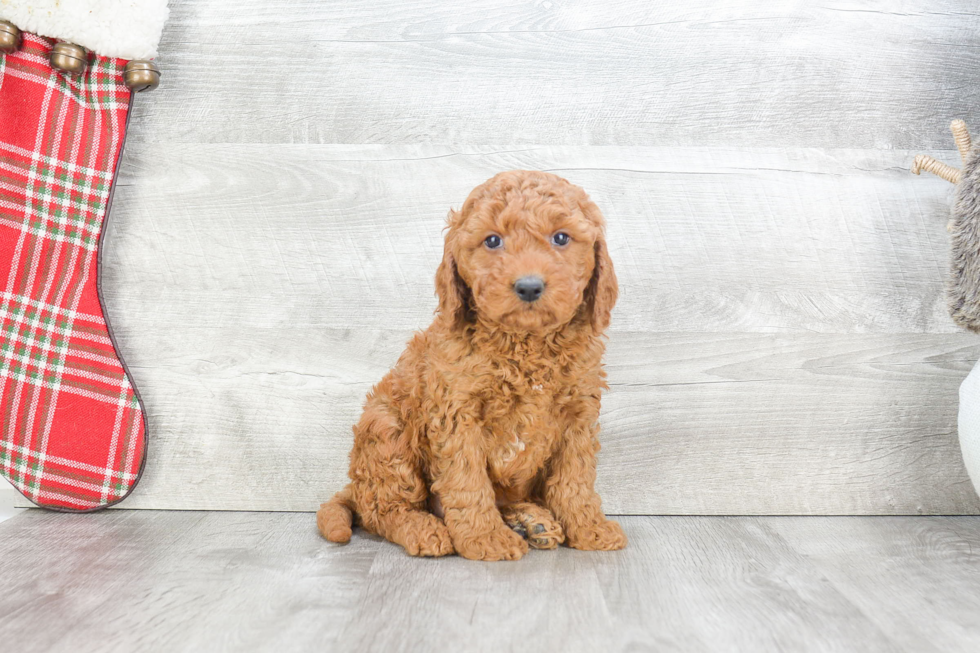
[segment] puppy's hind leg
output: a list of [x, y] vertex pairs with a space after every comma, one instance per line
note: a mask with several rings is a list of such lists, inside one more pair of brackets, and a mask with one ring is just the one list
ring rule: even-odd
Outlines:
[[387, 408], [378, 401], [369, 401], [361, 420], [355, 428], [355, 446], [352, 452], [350, 475], [352, 482], [349, 487], [352, 499], [361, 522], [366, 529], [404, 547], [407, 553], [416, 556], [444, 556], [455, 552], [449, 532], [444, 522], [427, 510], [428, 490], [409, 440], [404, 430]]
[[500, 507], [500, 511], [505, 523], [513, 530], [526, 539], [532, 548], [541, 549], [554, 549], [565, 540], [564, 533], [561, 526], [550, 511], [542, 506], [529, 502], [519, 502]]

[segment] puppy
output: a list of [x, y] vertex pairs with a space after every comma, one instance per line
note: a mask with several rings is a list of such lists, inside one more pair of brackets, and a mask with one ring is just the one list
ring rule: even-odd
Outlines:
[[517, 560], [531, 548], [553, 548], [563, 541], [582, 550], [616, 550], [628, 542], [618, 523], [605, 519], [595, 487], [601, 390], [607, 387], [601, 360], [604, 350], [603, 336], [619, 291], [604, 236], [604, 218], [582, 189], [555, 175], [528, 170], [500, 173], [472, 191], [459, 211], [450, 211], [443, 257], [436, 274], [437, 314], [432, 326], [412, 338], [396, 365], [368, 394], [362, 417], [355, 427], [349, 470], [350, 484], [320, 508], [316, 519], [323, 537], [334, 542], [349, 542], [354, 514], [365, 529], [400, 545], [411, 555], [440, 556], [454, 553], [478, 560]]

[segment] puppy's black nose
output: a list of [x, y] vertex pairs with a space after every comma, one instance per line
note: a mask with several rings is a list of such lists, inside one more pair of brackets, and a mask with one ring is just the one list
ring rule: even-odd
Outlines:
[[514, 290], [521, 300], [527, 302], [534, 302], [540, 297], [545, 288], [545, 283], [540, 277], [531, 275], [523, 277], [517, 280], [514, 285]]

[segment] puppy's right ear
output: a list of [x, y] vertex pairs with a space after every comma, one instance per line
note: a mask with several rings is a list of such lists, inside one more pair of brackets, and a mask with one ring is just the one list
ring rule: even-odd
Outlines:
[[461, 328], [467, 321], [470, 308], [470, 290], [458, 272], [455, 260], [451, 251], [451, 246], [455, 214], [451, 212], [449, 218], [450, 230], [446, 237], [444, 248], [444, 256], [437, 270], [435, 281], [436, 289], [439, 300], [437, 312], [455, 328]]

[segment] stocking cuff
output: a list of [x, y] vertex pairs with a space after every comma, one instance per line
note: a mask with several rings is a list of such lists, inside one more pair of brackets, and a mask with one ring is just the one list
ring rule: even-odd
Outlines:
[[0, 0], [0, 19], [7, 20], [23, 31], [74, 43], [104, 56], [126, 59], [150, 59], [156, 56], [162, 29], [168, 15], [166, 0]]

